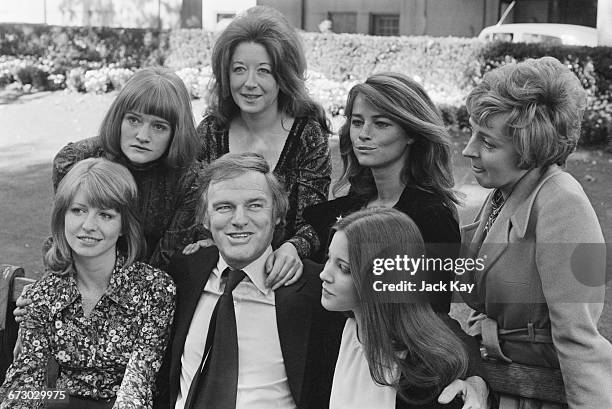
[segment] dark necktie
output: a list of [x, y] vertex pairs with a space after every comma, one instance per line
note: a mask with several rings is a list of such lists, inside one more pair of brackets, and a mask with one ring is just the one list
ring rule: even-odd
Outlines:
[[223, 294], [219, 298], [213, 311], [210, 322], [202, 361], [192, 381], [186, 400], [184, 409], [235, 409], [236, 401], [238, 370], [238, 351], [237, 332], [232, 293], [234, 289], [244, 278], [246, 274], [241, 270], [233, 270], [227, 267], [222, 274], [222, 278], [227, 275], [227, 280]]

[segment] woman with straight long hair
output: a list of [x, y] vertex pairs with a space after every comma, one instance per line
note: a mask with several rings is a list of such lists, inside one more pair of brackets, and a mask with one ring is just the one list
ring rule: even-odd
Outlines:
[[[448, 133], [438, 110], [420, 84], [402, 74], [390, 72], [374, 74], [363, 83], [355, 85], [349, 93], [346, 105], [346, 120], [340, 131], [340, 152], [344, 168], [342, 177], [334, 189], [336, 194], [342, 186], [348, 184], [350, 188], [347, 195], [308, 208], [304, 214], [306, 221], [312, 225], [323, 245], [314, 258], [321, 263], [324, 259], [331, 227], [339, 218], [361, 209], [378, 207], [398, 209], [412, 218], [417, 225], [425, 241], [429, 255], [444, 258], [458, 256], [460, 237], [456, 205], [458, 201], [454, 192], [450, 148]], [[437, 293], [432, 299], [437, 310], [446, 312], [450, 310], [451, 291]], [[431, 271], [431, 282], [450, 281], [452, 272]]]
[[[457, 322], [444, 313], [434, 313], [428, 294], [419, 290], [427, 272], [419, 271], [415, 273], [391, 271], [375, 274], [373, 268], [380, 265], [379, 260], [395, 260], [397, 256], [419, 258], [424, 254], [425, 246], [418, 227], [406, 214], [394, 209], [366, 209], [351, 214], [338, 221], [333, 227], [328, 260], [320, 276], [323, 281], [322, 304], [327, 310], [348, 312], [333, 380], [330, 409], [392, 408], [486, 408], [486, 386], [481, 378], [475, 376], [469, 380], [477, 385], [478, 393], [469, 382], [456, 379], [478, 374], [479, 350], [475, 341], [464, 333]], [[384, 290], [381, 283], [413, 283], [416, 290], [400, 294]], [[463, 400], [453, 394], [460, 390]], [[452, 384], [440, 397], [443, 390]]]

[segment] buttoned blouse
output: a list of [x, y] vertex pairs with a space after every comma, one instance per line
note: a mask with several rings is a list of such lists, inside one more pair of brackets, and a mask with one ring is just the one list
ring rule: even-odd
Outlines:
[[116, 398], [114, 408], [152, 408], [154, 381], [167, 344], [175, 306], [175, 286], [167, 274], [146, 264], [138, 262], [124, 268], [120, 266], [125, 259], [118, 257], [106, 291], [88, 316], [84, 315], [82, 297], [78, 289], [73, 267], [61, 272], [52, 271], [33, 285], [27, 295], [32, 301], [25, 320], [22, 324], [22, 351], [8, 370], [5, 382], [0, 389], [0, 400], [4, 401], [1, 407], [21, 409], [42, 407], [42, 401], [5, 401], [8, 391], [18, 389], [40, 389], [46, 387], [47, 359], [51, 356], [58, 362], [60, 369], [56, 388], [68, 390], [69, 394], [96, 399]]

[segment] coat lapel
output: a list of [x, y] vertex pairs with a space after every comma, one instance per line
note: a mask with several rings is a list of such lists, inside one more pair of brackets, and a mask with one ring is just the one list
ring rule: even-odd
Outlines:
[[207, 247], [189, 256], [181, 256], [172, 260], [169, 269], [173, 271], [177, 288], [177, 306], [175, 316], [174, 336], [173, 336], [170, 373], [170, 389], [171, 403], [175, 402], [178, 395], [181, 365], [181, 359], [185, 342], [195, 310], [205, 286], [212, 271], [218, 262], [219, 254], [216, 247]]
[[300, 293], [306, 282], [305, 278], [294, 285], [279, 288], [275, 293], [276, 315], [281, 348], [289, 385], [295, 403], [299, 407], [301, 399], [301, 395], [305, 369], [312, 315], [311, 300], [305, 295]]

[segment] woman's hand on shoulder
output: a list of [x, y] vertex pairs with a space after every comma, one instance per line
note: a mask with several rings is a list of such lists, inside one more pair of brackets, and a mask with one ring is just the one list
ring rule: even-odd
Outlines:
[[478, 376], [471, 376], [465, 380], [457, 379], [447, 386], [441, 393], [438, 398], [438, 402], [444, 404], [450, 403], [456, 396], [461, 396], [464, 402], [462, 409], [488, 409], [488, 388], [483, 379]]
[[212, 246], [215, 243], [210, 239], [204, 239], [188, 245], [183, 249], [182, 254], [187, 255], [193, 254], [201, 248]]
[[266, 271], [268, 274], [266, 281], [266, 285], [274, 290], [278, 289], [283, 285], [288, 286], [298, 281], [302, 274], [303, 268], [303, 264], [298, 254], [297, 250], [293, 244], [285, 242], [266, 259]]

